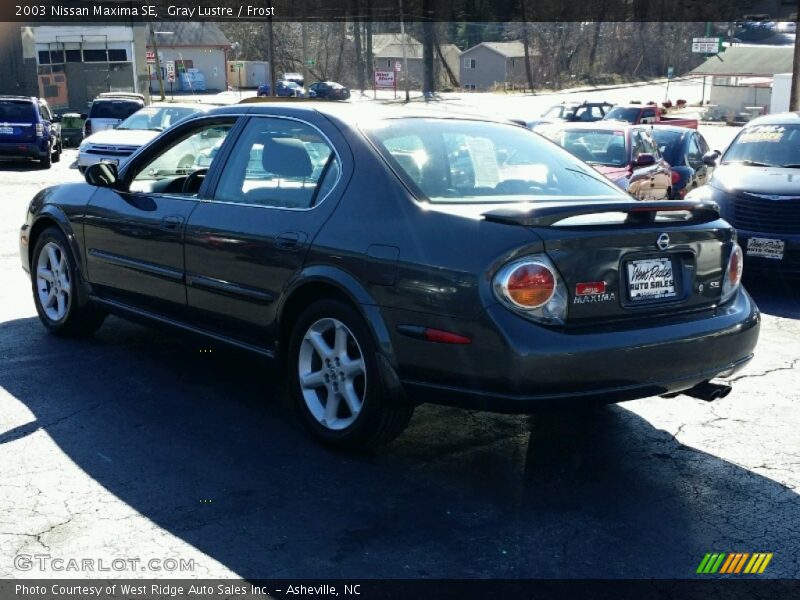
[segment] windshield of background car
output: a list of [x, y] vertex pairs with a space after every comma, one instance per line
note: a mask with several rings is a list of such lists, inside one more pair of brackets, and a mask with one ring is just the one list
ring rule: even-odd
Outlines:
[[363, 127], [364, 132], [388, 161], [432, 203], [528, 202], [542, 200], [578, 198], [582, 200], [622, 195], [616, 187], [589, 167], [533, 132], [522, 128], [498, 123], [453, 119], [402, 118], [385, 120]]
[[681, 154], [682, 141], [685, 134], [680, 132], [661, 130], [654, 128], [651, 133], [664, 159], [671, 165], [676, 166], [684, 164], [684, 160]]
[[37, 120], [34, 106], [31, 102], [19, 101], [0, 100], [0, 122], [11, 123], [32, 123]]
[[625, 144], [625, 136], [624, 131], [608, 130], [572, 129], [570, 130], [559, 130], [547, 136], [557, 143], [574, 156], [591, 165], [596, 165], [616, 167], [625, 167], [628, 163], [628, 155]]
[[112, 119], [123, 120], [143, 107], [141, 104], [133, 101], [119, 100], [104, 100], [102, 101], [95, 101], [90, 109], [89, 118], [100, 119]]
[[741, 163], [745, 164], [752, 163], [755, 167], [763, 165], [777, 167], [787, 166], [796, 167], [800, 164], [800, 125], [778, 125], [759, 125], [745, 128], [737, 137], [723, 156], [722, 164]]
[[173, 125], [179, 121], [187, 117], [197, 113], [201, 109], [190, 107], [148, 107], [140, 110], [129, 117], [118, 126], [118, 129], [141, 130], [154, 130], [161, 131]]
[[624, 121], [632, 124], [636, 123], [642, 109], [636, 108], [617, 107], [610, 110], [605, 117], [606, 120], [615, 120]]

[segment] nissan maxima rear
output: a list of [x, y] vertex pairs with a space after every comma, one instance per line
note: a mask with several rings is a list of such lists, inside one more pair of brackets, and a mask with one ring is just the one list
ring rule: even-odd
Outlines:
[[[404, 430], [417, 403], [434, 402], [495, 411], [527, 413], [549, 406], [575, 407], [661, 395], [672, 398], [680, 392], [712, 400], [730, 389], [710, 381], [733, 374], [752, 358], [759, 331], [759, 311], [740, 284], [743, 257], [734, 232], [711, 202], [635, 201], [566, 151], [523, 127], [469, 118], [369, 114], [346, 107], [271, 104], [222, 108], [178, 124], [139, 151], [119, 170], [103, 163], [87, 169], [87, 183], [47, 189], [33, 199], [21, 235], [22, 263], [32, 274], [33, 295], [42, 323], [54, 333], [83, 334], [96, 330], [107, 312], [166, 325], [266, 355], [281, 366], [302, 420], [317, 439], [336, 447], [372, 446], [388, 442]], [[182, 145], [199, 141], [213, 147], [206, 165], [188, 170], [179, 163]]]

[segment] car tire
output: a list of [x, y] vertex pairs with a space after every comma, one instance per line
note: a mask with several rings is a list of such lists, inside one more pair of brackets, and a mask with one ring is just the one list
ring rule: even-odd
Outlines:
[[46, 154], [40, 158], [40, 163], [41, 167], [47, 169], [51, 167], [52, 163], [52, 149], [48, 144], [48, 148]]
[[[353, 450], [372, 448], [384, 445], [396, 438], [407, 426], [413, 412], [411, 403], [390, 403], [386, 397], [378, 364], [377, 347], [364, 320], [354, 308], [340, 300], [326, 299], [312, 304], [298, 318], [291, 334], [287, 360], [289, 393], [306, 427], [318, 441], [334, 449]], [[335, 404], [329, 404], [329, 398], [336, 398]]]
[[83, 336], [92, 334], [102, 325], [106, 314], [90, 306], [82, 306], [79, 301], [77, 291], [80, 284], [75, 266], [75, 261], [66, 238], [59, 228], [52, 227], [43, 231], [36, 241], [30, 267], [33, 296], [37, 312], [42, 323], [52, 333], [65, 336]]
[[61, 142], [59, 142], [54, 153], [52, 157], [52, 162], [56, 163], [60, 161], [63, 148], [63, 146]]

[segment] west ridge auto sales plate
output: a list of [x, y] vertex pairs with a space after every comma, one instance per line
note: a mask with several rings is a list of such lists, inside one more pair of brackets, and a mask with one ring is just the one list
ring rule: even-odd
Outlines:
[[673, 271], [672, 259], [665, 257], [651, 259], [633, 260], [627, 264], [628, 291], [631, 301], [643, 301], [676, 297], [676, 292]]
[[746, 252], [748, 256], [779, 260], [783, 259], [785, 243], [783, 240], [767, 238], [752, 237], [748, 239], [747, 248]]

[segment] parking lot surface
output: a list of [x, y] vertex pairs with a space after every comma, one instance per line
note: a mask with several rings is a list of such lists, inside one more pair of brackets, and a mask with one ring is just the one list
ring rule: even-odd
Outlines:
[[[311, 442], [283, 401], [280, 382], [262, 361], [111, 318], [92, 340], [66, 340], [48, 335], [36, 318], [29, 282], [19, 265], [17, 234], [29, 199], [44, 186], [80, 179], [71, 149], [50, 171], [23, 163], [0, 163], [0, 577], [81, 577], [34, 563], [30, 569], [17, 557], [36, 554], [65, 559], [184, 559], [191, 567], [168, 575], [182, 577], [620, 577], [690, 578], [706, 552], [774, 552], [765, 577], [800, 577], [797, 539], [800, 534], [800, 368], [800, 285], [777, 279], [746, 282], [764, 314], [758, 354], [745, 371], [733, 377], [734, 392], [713, 404], [686, 397], [646, 399], [592, 410], [512, 417], [429, 406], [419, 407], [408, 430], [387, 449], [364, 457], [331, 453]], [[159, 576], [165, 573], [135, 568], [102, 576]], [[733, 132], [713, 132], [722, 141]]]

